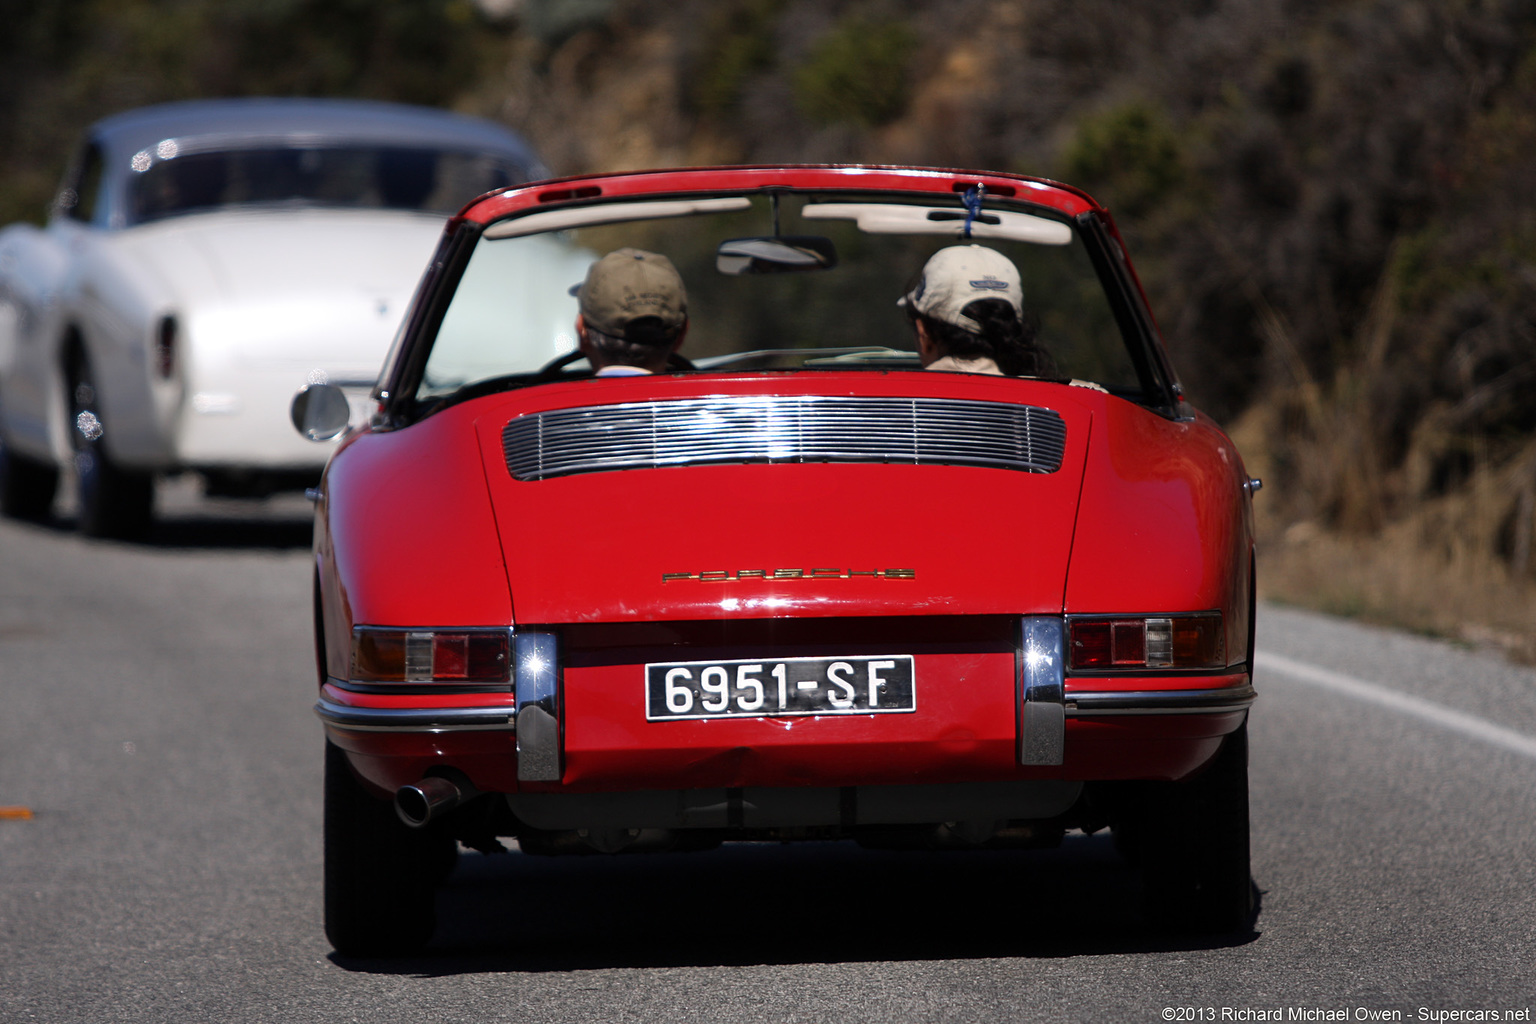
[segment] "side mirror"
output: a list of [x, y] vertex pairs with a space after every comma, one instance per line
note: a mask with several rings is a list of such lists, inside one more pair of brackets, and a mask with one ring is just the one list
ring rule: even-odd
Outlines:
[[338, 386], [327, 384], [311, 384], [301, 388], [293, 398], [290, 409], [291, 419], [297, 431], [311, 441], [326, 441], [336, 438], [345, 431], [350, 421], [350, 406], [344, 392]]
[[717, 247], [716, 267], [720, 273], [733, 276], [819, 270], [837, 266], [837, 256], [834, 244], [830, 238], [818, 236], [775, 236], [725, 240]]

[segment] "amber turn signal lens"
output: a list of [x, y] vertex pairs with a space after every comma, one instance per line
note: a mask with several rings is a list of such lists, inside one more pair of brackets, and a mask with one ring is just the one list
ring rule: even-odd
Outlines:
[[1172, 619], [1171, 658], [1174, 667], [1197, 667], [1218, 668], [1226, 666], [1223, 622], [1220, 616], [1177, 618]]

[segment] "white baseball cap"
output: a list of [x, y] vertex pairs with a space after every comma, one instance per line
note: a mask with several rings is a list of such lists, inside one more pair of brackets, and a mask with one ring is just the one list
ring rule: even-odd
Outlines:
[[1004, 299], [1022, 320], [1023, 314], [1023, 294], [1019, 271], [1008, 258], [995, 250], [980, 245], [972, 244], [947, 247], [936, 252], [926, 263], [916, 283], [908, 293], [898, 300], [898, 306], [911, 308], [921, 315], [957, 326], [973, 333], [980, 333], [981, 325], [961, 312], [965, 306], [979, 299]]

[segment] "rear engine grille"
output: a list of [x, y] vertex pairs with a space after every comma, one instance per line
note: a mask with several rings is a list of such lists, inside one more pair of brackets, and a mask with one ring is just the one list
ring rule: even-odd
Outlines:
[[503, 430], [504, 455], [511, 475], [521, 481], [590, 472], [692, 465], [763, 462], [851, 462], [981, 466], [1048, 474], [1060, 468], [1067, 430], [1059, 414], [1049, 409], [1000, 403], [943, 399], [778, 396], [709, 398], [568, 408], [527, 415], [511, 420]]

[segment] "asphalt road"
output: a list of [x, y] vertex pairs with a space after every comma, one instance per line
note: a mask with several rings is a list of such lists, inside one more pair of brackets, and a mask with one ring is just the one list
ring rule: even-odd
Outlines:
[[1058, 852], [876, 855], [845, 844], [734, 847], [701, 854], [546, 860], [466, 854], [440, 901], [444, 922], [428, 956], [400, 963], [336, 958], [320, 932], [320, 727], [312, 715], [307, 505], [204, 503], [182, 488], [151, 544], [87, 542], [66, 529], [0, 522], [0, 805], [30, 808], [31, 819], [0, 817], [0, 1021], [1104, 1021], [1281, 1019], [1448, 1019], [1439, 1010], [1513, 1010], [1529, 1021], [1536, 985], [1536, 674], [1475, 652], [1272, 607], [1261, 609], [1259, 701], [1252, 718], [1253, 871], [1264, 900], [1254, 933], [1225, 941], [1172, 941], [1147, 932], [1132, 908], [1136, 882], [1102, 837], [1071, 836]]

